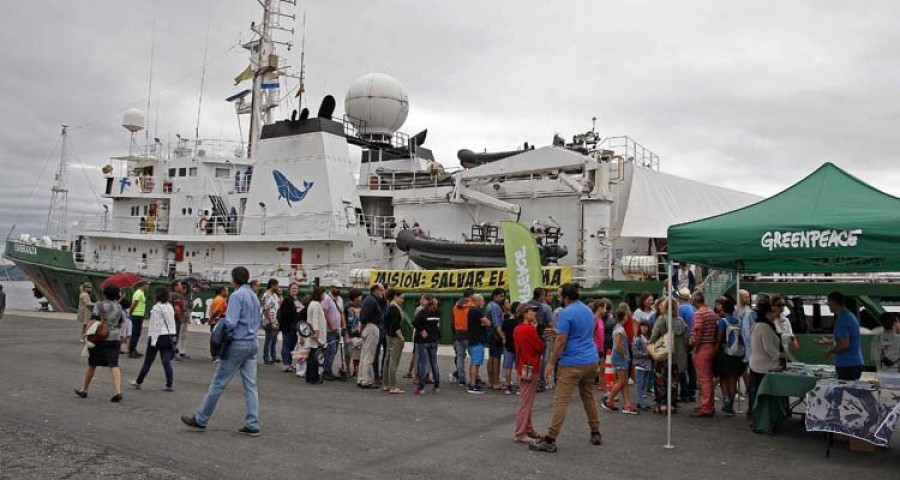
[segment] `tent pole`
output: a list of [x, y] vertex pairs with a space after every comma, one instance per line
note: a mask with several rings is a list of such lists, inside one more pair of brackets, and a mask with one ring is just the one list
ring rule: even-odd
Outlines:
[[673, 266], [671, 259], [668, 259], [667, 269], [669, 284], [667, 295], [668, 314], [667, 317], [667, 341], [669, 348], [669, 353], [667, 361], [667, 434], [666, 444], [663, 448], [670, 449], [675, 448], [671, 441], [672, 435], [672, 400], [671, 396], [672, 392], [672, 359], [674, 351], [674, 336], [672, 330], [672, 305], [673, 301], [672, 294], [674, 290], [674, 285], [672, 284]]
[[[735, 271], [736, 275], [736, 294], [735, 298], [738, 305], [740, 305], [740, 271], [737, 267]], [[735, 386], [735, 393], [737, 397], [738, 405], [738, 410], [742, 410], [742, 406], [740, 389], [740, 385], [742, 378], [737, 378]], [[743, 322], [743, 317], [741, 317], [739, 322]], [[746, 392], [747, 384], [745, 386], [745, 394]], [[734, 399], [731, 400], [734, 401]]]

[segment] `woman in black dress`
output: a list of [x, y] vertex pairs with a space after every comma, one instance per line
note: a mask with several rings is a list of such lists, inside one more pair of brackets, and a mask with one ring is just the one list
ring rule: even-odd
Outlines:
[[[112, 403], [122, 401], [121, 384], [121, 371], [118, 365], [118, 361], [122, 335], [122, 325], [124, 314], [118, 302], [119, 288], [115, 286], [106, 286], [103, 291], [103, 299], [95, 304], [91, 318], [95, 322], [104, 323], [109, 332], [105, 339], [93, 342], [93, 346], [88, 345], [88, 367], [85, 373], [83, 387], [75, 389], [75, 394], [82, 398], [86, 398], [97, 367], [109, 367], [114, 385], [115, 394], [111, 399]], [[96, 330], [92, 326], [88, 328], [88, 336], [93, 331], [100, 330], [99, 325]]]

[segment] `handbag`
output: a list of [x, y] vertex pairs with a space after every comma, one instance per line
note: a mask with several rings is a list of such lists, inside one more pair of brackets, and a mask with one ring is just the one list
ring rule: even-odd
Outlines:
[[520, 379], [524, 381], [532, 381], [534, 367], [530, 365], [523, 365], [523, 370]]
[[670, 353], [669, 334], [667, 333], [659, 338], [658, 340], [648, 345], [648, 352], [654, 361], [659, 362], [667, 361]]
[[88, 330], [89, 332], [93, 328], [93, 333], [86, 336], [86, 339], [90, 342], [95, 344], [106, 340], [109, 334], [109, 329], [104, 319], [100, 319], [95, 321], [96, 327], [91, 326]]

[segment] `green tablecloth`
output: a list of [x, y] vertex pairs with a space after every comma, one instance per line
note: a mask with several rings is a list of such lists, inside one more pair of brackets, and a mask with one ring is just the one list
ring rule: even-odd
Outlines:
[[756, 405], [753, 411], [753, 417], [754, 431], [758, 433], [770, 433], [774, 427], [786, 418], [789, 413], [789, 397], [803, 398], [807, 393], [815, 387], [818, 379], [816, 377], [797, 373], [774, 372], [766, 374], [757, 390]]

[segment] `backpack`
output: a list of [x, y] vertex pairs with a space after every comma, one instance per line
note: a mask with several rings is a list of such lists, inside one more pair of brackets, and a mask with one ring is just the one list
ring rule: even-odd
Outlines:
[[469, 310], [472, 304], [472, 301], [467, 299], [465, 302], [457, 303], [453, 308], [452, 313], [453, 317], [454, 329], [457, 332], [468, 332], [468, 316]]
[[742, 335], [741, 319], [738, 319], [738, 323], [734, 324], [726, 320], [725, 335], [725, 351], [726, 355], [737, 357], [743, 357], [745, 353], [745, 348]]

